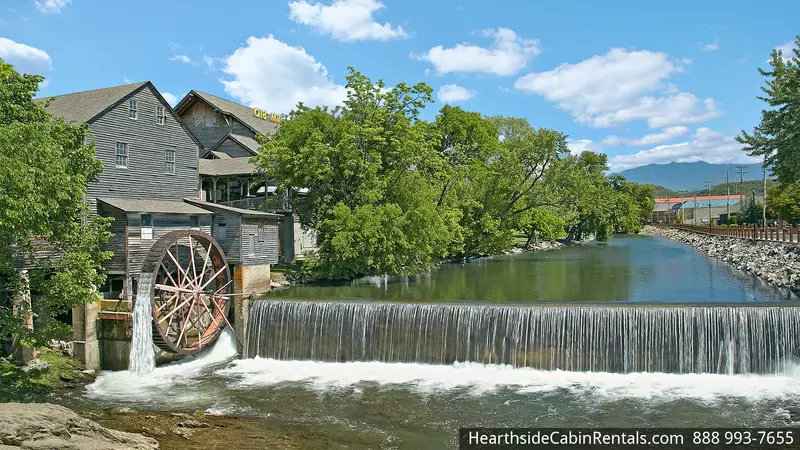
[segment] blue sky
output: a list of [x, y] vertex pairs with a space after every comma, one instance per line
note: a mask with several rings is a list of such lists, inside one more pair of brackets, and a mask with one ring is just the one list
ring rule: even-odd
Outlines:
[[657, 2], [626, 1], [527, 1], [311, 0], [211, 1], [5, 0], [0, 7], [0, 57], [26, 72], [43, 74], [48, 78], [41, 94], [54, 95], [151, 79], [166, 98], [179, 99], [193, 88], [273, 112], [287, 112], [298, 102], [334, 105], [342, 101], [348, 65], [389, 84], [425, 81], [434, 88], [437, 101], [423, 115], [430, 119], [442, 104], [449, 103], [486, 114], [526, 117], [535, 127], [549, 127], [568, 133], [572, 151], [592, 150], [608, 153], [614, 170], [670, 161], [751, 162], [732, 138], [742, 129], [750, 130], [758, 121], [762, 105], [756, 98], [764, 81], [756, 69], [765, 66], [772, 48], [790, 48], [798, 29], [791, 21], [800, 10], [796, 0], [733, 3], [713, 0]]

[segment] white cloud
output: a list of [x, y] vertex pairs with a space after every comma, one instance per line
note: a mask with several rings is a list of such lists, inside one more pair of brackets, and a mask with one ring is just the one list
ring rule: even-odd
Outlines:
[[227, 93], [247, 105], [257, 106], [270, 112], [287, 113], [295, 108], [299, 101], [310, 107], [324, 105], [331, 106], [342, 105], [347, 93], [345, 86], [335, 84], [330, 78], [324, 65], [318, 62], [301, 47], [293, 47], [270, 36], [262, 38], [249, 37], [244, 45], [222, 60], [224, 66], [221, 70], [232, 78], [221, 80]]
[[639, 139], [622, 138], [615, 136], [610, 136], [602, 140], [604, 144], [615, 146], [642, 146], [663, 144], [683, 137], [689, 134], [690, 131], [688, 127], [682, 126], [667, 127], [659, 133], [649, 134]]
[[6, 62], [14, 66], [15, 70], [24, 74], [30, 74], [45, 75], [51, 68], [51, 57], [43, 50], [13, 41], [6, 38], [0, 37], [0, 57]]
[[779, 46], [775, 47], [775, 50], [781, 51], [783, 60], [788, 62], [794, 55], [793, 48], [794, 50], [794, 41], [788, 41], [783, 44]]
[[177, 104], [178, 100], [176, 96], [175, 95], [168, 92], [161, 92], [161, 94], [170, 106], [174, 106]]
[[437, 93], [437, 96], [440, 101], [447, 103], [454, 103], [466, 101], [474, 97], [477, 94], [473, 91], [455, 84], [448, 84], [440, 87]]
[[126, 84], [130, 84], [133, 82], [127, 77], [123, 77], [123, 82]]
[[712, 52], [718, 50], [720, 47], [717, 39], [715, 39], [714, 42], [707, 44], [704, 45], [703, 50], [705, 52]]
[[571, 138], [567, 140], [567, 146], [571, 154], [578, 155], [585, 151], [589, 151], [593, 152], [598, 153], [602, 152], [602, 144], [586, 139], [578, 139], [576, 140]]
[[214, 69], [214, 60], [212, 57], [205, 55], [203, 57], [204, 64], [205, 63], [209, 69]]
[[717, 117], [724, 114], [712, 99], [701, 100], [690, 93], [680, 92], [674, 84], [665, 81], [671, 74], [682, 72], [684, 67], [674, 64], [664, 52], [632, 51], [616, 48], [603, 55], [597, 55], [575, 64], [563, 64], [550, 71], [525, 75], [516, 81], [515, 87], [527, 93], [541, 95], [551, 102], [556, 102], [559, 108], [570, 112], [578, 123], [601, 128], [619, 126], [633, 120], [646, 120], [651, 129], [695, 123]]
[[66, 5], [71, 4], [71, 0], [34, 0], [35, 5], [42, 13], [48, 14], [59, 13]]
[[451, 48], [444, 48], [440, 45], [432, 48], [424, 54], [418, 55], [412, 54], [410, 57], [430, 62], [435, 68], [438, 74], [465, 72], [494, 74], [500, 76], [508, 76], [517, 74], [526, 67], [527, 63], [542, 51], [537, 40], [520, 38], [512, 29], [500, 28], [496, 30], [488, 29], [481, 31], [482, 36], [493, 38], [493, 44], [488, 48], [481, 47], [467, 43], [457, 45]]
[[381, 24], [375, 21], [373, 14], [385, 7], [379, 0], [335, 0], [329, 5], [302, 0], [289, 3], [290, 11], [290, 19], [296, 22], [313, 28], [338, 40], [345, 41], [374, 40], [384, 41], [394, 38], [404, 37], [408, 34], [399, 26], [395, 28], [389, 22]]
[[181, 54], [176, 54], [169, 60], [173, 61], [179, 61], [185, 63], [191, 63], [192, 61], [188, 56]]
[[674, 162], [691, 162], [704, 161], [709, 163], [758, 162], [758, 160], [748, 157], [742, 150], [741, 145], [731, 136], [726, 136], [721, 133], [702, 126], [693, 135], [691, 141], [668, 145], [661, 145], [648, 150], [644, 150], [631, 155], [621, 155], [613, 157], [610, 162], [611, 169], [616, 172], [652, 163], [659, 164]]
[[685, 65], [689, 65], [692, 64], [693, 60], [690, 58], [682, 58], [681, 60], [681, 64]]

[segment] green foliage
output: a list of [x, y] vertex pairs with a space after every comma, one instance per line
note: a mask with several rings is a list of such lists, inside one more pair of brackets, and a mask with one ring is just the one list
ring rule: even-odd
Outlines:
[[316, 269], [327, 278], [348, 278], [371, 274], [408, 274], [423, 270], [446, 255], [452, 243], [458, 240], [458, 230], [453, 228], [458, 216], [455, 211], [438, 212], [436, 206], [440, 193], [442, 176], [430, 176], [445, 171], [431, 139], [431, 125], [418, 120], [419, 110], [432, 102], [431, 88], [423, 83], [411, 86], [402, 83], [387, 91], [382, 81], [375, 83], [352, 69], [347, 82], [348, 96], [344, 107], [335, 109], [298, 107], [270, 142], [262, 141], [263, 151], [256, 161], [267, 173], [289, 188], [308, 188], [308, 195], [294, 197], [293, 202], [303, 224], [318, 230], [319, 261]]
[[663, 186], [655, 185], [650, 185], [653, 186], [655, 198], [667, 198], [680, 197], [681, 195], [680, 193], [671, 189], [667, 188]]
[[769, 188], [767, 198], [767, 211], [777, 217], [785, 220], [794, 221], [800, 220], [800, 182], [791, 182], [793, 183], [777, 184]]
[[0, 278], [12, 295], [23, 286], [17, 269], [26, 260], [34, 267], [30, 272], [30, 287], [34, 295], [32, 303], [37, 327], [32, 332], [23, 326], [25, 317], [31, 313], [23, 310], [13, 315], [11, 304], [0, 305], [0, 334], [19, 333], [27, 344], [34, 344], [66, 333], [69, 328], [55, 320], [56, 316], [69, 312], [73, 305], [97, 300], [95, 286], [102, 284], [101, 263], [111, 255], [100, 250], [109, 237], [107, 220], [96, 218], [90, 221], [88, 205], [84, 200], [87, 184], [97, 179], [103, 165], [95, 158], [94, 144], [82, 145], [89, 134], [88, 126], [69, 124], [50, 115], [43, 106], [32, 100], [43, 77], [19, 74], [9, 65], [0, 60]]
[[[737, 140], [744, 145], [743, 150], [752, 156], [763, 156], [766, 164], [783, 184], [800, 181], [800, 124], [800, 58], [800, 35], [795, 42], [794, 55], [783, 55], [780, 50], [773, 50], [769, 63], [771, 70], [759, 69], [759, 73], [767, 79], [766, 86], [761, 89], [766, 95], [758, 98], [766, 103], [769, 109], [762, 110], [760, 124], [749, 134], [743, 130]], [[784, 61], [784, 56], [790, 57]]]
[[431, 123], [418, 119], [419, 110], [431, 102], [431, 89], [423, 83], [411, 87], [403, 83], [389, 90], [352, 69], [347, 81], [348, 97], [343, 108], [332, 109], [298, 107], [270, 141], [262, 140], [262, 151], [256, 159], [257, 165], [286, 188], [308, 188], [308, 194], [291, 198], [303, 225], [317, 229], [318, 259], [303, 265], [301, 276], [307, 278], [345, 279], [372, 274], [408, 274], [422, 272], [445, 258], [500, 254], [512, 248], [517, 230], [551, 240], [566, 236], [575, 240], [590, 233], [606, 240], [615, 229], [636, 231], [652, 210], [654, 188], [623, 182], [616, 191], [604, 174], [608, 157], [587, 152], [579, 156], [569, 156], [565, 135], [555, 130], [534, 128], [526, 119], [507, 117], [488, 117], [456, 107], [444, 106]]
[[47, 369], [36, 371], [24, 372], [21, 367], [11, 362], [0, 361], [0, 403], [9, 402], [43, 402], [55, 390], [83, 375], [79, 371], [82, 367], [76, 359], [64, 355], [59, 351], [45, 348], [39, 351], [38, 359], [51, 364]]
[[739, 223], [738, 222], [737, 216], [733, 215], [731, 215], [728, 220], [728, 224], [731, 226], [735, 226]]

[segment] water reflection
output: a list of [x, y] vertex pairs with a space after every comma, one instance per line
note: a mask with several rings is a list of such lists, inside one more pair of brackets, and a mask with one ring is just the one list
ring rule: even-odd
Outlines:
[[605, 244], [590, 244], [549, 251], [480, 259], [464, 264], [449, 264], [420, 275], [409, 277], [370, 277], [343, 285], [331, 286], [299, 286], [274, 292], [273, 297], [314, 299], [369, 298], [414, 301], [477, 301], [498, 303], [521, 302], [603, 302], [612, 301], [635, 302], [726, 302], [792, 300], [799, 299], [785, 290], [774, 287], [752, 275], [738, 271], [728, 264], [714, 260], [687, 246], [664, 238], [637, 236], [620, 236]]

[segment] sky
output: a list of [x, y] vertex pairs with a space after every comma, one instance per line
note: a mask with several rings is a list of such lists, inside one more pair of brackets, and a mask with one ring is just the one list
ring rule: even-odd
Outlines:
[[571, 152], [589, 150], [608, 154], [612, 172], [653, 163], [706, 161], [712, 163], [753, 162], [733, 138], [758, 124], [764, 104], [756, 98], [764, 81], [757, 68], [766, 68], [772, 49], [791, 50], [798, 28], [792, 23], [800, 9], [797, 0], [767, 0], [760, 2], [704, 0], [662, 2], [570, 0], [553, 1], [391, 0], [249, 0], [213, 1], [3, 0], [0, 6], [0, 57], [22, 72], [45, 75], [40, 95], [55, 95], [150, 80], [173, 105], [194, 88], [270, 112], [287, 114], [300, 100], [309, 106], [341, 104], [346, 94], [344, 86], [350, 65], [374, 80], [383, 79], [387, 84], [427, 82], [434, 90], [435, 101], [421, 115], [430, 120], [445, 103], [484, 114], [524, 117], [535, 127], [553, 128], [568, 134]]

